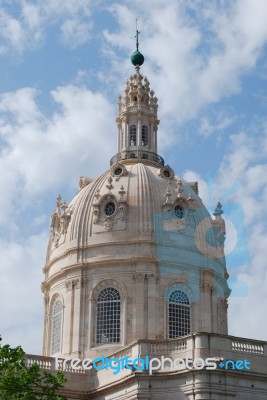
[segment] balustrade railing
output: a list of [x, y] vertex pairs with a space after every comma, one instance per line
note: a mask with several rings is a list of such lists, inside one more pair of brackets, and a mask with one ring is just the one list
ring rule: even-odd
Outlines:
[[143, 150], [133, 150], [131, 151], [123, 151], [119, 153], [112, 157], [110, 161], [110, 165], [112, 165], [121, 161], [126, 160], [132, 160], [136, 159], [145, 160], [149, 160], [159, 164], [164, 167], [164, 159], [159, 155], [153, 152], [151, 152]]

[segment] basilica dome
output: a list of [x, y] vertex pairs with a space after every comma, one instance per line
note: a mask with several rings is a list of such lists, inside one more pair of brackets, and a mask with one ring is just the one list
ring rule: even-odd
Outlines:
[[157, 116], [158, 102], [147, 78], [140, 74], [140, 66], [136, 64], [136, 72], [127, 80], [123, 97], [118, 97], [118, 115], [116, 119], [118, 138], [118, 152], [111, 160], [109, 169], [94, 180], [84, 177], [79, 178], [79, 191], [70, 203], [63, 202], [60, 195], [56, 201], [56, 208], [51, 217], [51, 233], [44, 270], [45, 278], [42, 287], [45, 298], [45, 314], [44, 355], [51, 355], [59, 353], [75, 356], [91, 356], [119, 349], [135, 340], [174, 338], [198, 331], [208, 331], [227, 334], [227, 298], [229, 293], [223, 246], [225, 234], [222, 206], [219, 202], [212, 218], [198, 195], [198, 182], [186, 182], [175, 174], [173, 170], [157, 152], [157, 138], [159, 121]]
[[[176, 176], [170, 167], [148, 160], [139, 160], [134, 158], [117, 162], [111, 165], [110, 169], [92, 181], [81, 176], [80, 183], [80, 190], [69, 205], [62, 203], [60, 198], [57, 199], [57, 207], [52, 217], [52, 230], [47, 257], [48, 277], [79, 262], [95, 265], [104, 261], [115, 262], [119, 260], [142, 258], [151, 258], [165, 265], [172, 254], [175, 258], [175, 266], [179, 260], [181, 264], [199, 267], [207, 265], [206, 254], [210, 256], [210, 264], [217, 270], [220, 275], [224, 275], [224, 260], [220, 245], [222, 237], [215, 234], [219, 231], [213, 228], [222, 228], [217, 219], [213, 220], [197, 194], [198, 190], [197, 182], [188, 183]], [[163, 255], [159, 257], [160, 249], [165, 243], [170, 252], [165, 262]]]

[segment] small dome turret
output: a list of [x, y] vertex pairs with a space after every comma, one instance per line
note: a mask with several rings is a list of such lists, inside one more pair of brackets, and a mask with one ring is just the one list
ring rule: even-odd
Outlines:
[[164, 165], [164, 161], [162, 157], [157, 154], [157, 134], [159, 122], [157, 115], [158, 107], [158, 100], [153, 90], [150, 89], [150, 84], [147, 78], [140, 73], [140, 67], [144, 62], [144, 57], [139, 51], [138, 36], [140, 32], [136, 30], [136, 50], [131, 57], [131, 61], [137, 71], [127, 80], [123, 96], [118, 96], [118, 116], [116, 120], [118, 132], [118, 152], [111, 160], [111, 165], [130, 159], [132, 163], [139, 162], [152, 165]]

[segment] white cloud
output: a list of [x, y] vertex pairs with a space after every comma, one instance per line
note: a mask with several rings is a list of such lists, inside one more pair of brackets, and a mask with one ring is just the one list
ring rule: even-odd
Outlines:
[[33, 30], [37, 29], [41, 26], [44, 21], [44, 16], [42, 17], [40, 12], [40, 8], [38, 6], [28, 2], [23, 2], [21, 11], [22, 17], [25, 23], [28, 28]]
[[[2, 9], [0, 9], [0, 39], [2, 38], [3, 39], [7, 42], [8, 46], [14, 47], [15, 50], [20, 51], [22, 47], [23, 48], [25, 40], [25, 35], [21, 22], [9, 15]], [[7, 50], [6, 46], [2, 46], [2, 52]]]
[[21, 54], [25, 51], [34, 49], [42, 44], [51, 26], [58, 26], [62, 41], [75, 48], [85, 43], [90, 39], [92, 27], [92, 23], [91, 19], [92, 9], [95, 4], [87, 0], [76, 0], [78, 1], [68, 0], [63, 2], [58, 0], [50, 0], [45, 2], [41, 0], [35, 2], [26, 0], [13, 5], [13, 9], [9, 4], [2, 4], [0, 7], [0, 39], [3, 43], [0, 47], [0, 53], [5, 53], [11, 51]]
[[92, 24], [88, 22], [84, 23], [82, 23], [77, 19], [68, 19], [62, 24], [61, 29], [63, 37], [63, 41], [69, 44], [72, 44], [72, 47], [75, 48], [85, 43], [89, 40], [91, 34]]
[[210, 117], [206, 116], [201, 118], [200, 123], [199, 131], [199, 135], [204, 137], [206, 138], [210, 136], [212, 134], [221, 132], [225, 131], [228, 127], [232, 125], [232, 124], [236, 118], [236, 117], [221, 113], [217, 111], [214, 117]]
[[[0, 95], [0, 111], [2, 119], [2, 127], [4, 129], [5, 119], [7, 123], [11, 117], [19, 125], [25, 125], [27, 122], [38, 121], [43, 117], [40, 111], [39, 111], [35, 102], [35, 97], [37, 94], [36, 90], [31, 88], [22, 88], [15, 92], [11, 92], [5, 93]], [[6, 129], [9, 126], [5, 126]], [[12, 134], [12, 132], [9, 133]]]
[[34, 197], [65, 184], [74, 187], [81, 173], [85, 175], [98, 173], [102, 164], [102, 157], [107, 160], [115, 151], [115, 145], [112, 150], [105, 144], [115, 142], [115, 121], [112, 126], [115, 113], [112, 106], [101, 93], [94, 93], [83, 87], [71, 85], [63, 87], [59, 87], [51, 93], [55, 102], [60, 108], [49, 121], [37, 107], [37, 92], [29, 88], [25, 88], [13, 93], [6, 93], [0, 97], [0, 135], [3, 139], [5, 148], [0, 157], [0, 169], [7, 172], [1, 175], [2, 191], [0, 202], [0, 223], [7, 223], [17, 204], [25, 208]]
[[0, 283], [1, 287], [0, 296], [0, 303], [6, 305], [0, 308], [1, 332], [4, 342], [8, 342], [12, 346], [22, 345], [25, 351], [38, 354], [41, 354], [43, 311], [43, 302], [40, 287], [40, 283], [43, 279], [42, 274], [42, 269], [44, 262], [45, 251], [48, 239], [47, 232], [33, 236], [21, 241], [0, 242], [0, 262], [1, 268]]
[[267, 286], [266, 263], [266, 235], [267, 237], [266, 221], [263, 223], [255, 224], [255, 226], [250, 226], [248, 238], [250, 246], [250, 262], [245, 271], [240, 273], [237, 275], [238, 279], [246, 284], [248, 289], [248, 295], [241, 298], [230, 298], [229, 307], [229, 321], [230, 333], [238, 336], [249, 337], [259, 339], [266, 340], [267, 323], [264, 317], [266, 310], [266, 298]]
[[39, 0], [38, 3], [39, 7], [45, 11], [47, 15], [52, 16], [52, 15], [56, 16], [69, 15], [77, 15], [81, 13], [86, 16], [90, 16], [92, 7], [92, 2], [87, 0], [66, 0], [63, 2], [60, 0], [49, 0], [44, 3], [42, 0]]
[[199, 195], [206, 207], [213, 206], [214, 206], [215, 209], [216, 204], [214, 203], [210, 203], [214, 200], [210, 198], [209, 188], [207, 183], [196, 171], [186, 170], [183, 175], [183, 179], [187, 182], [198, 182]]

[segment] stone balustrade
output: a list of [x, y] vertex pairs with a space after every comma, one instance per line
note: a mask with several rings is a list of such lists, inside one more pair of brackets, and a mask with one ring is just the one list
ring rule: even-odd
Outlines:
[[237, 352], [251, 354], [260, 355], [264, 355], [264, 345], [256, 341], [250, 340], [233, 340], [232, 343], [232, 350]]
[[27, 354], [26, 356], [25, 354], [25, 361], [27, 366], [32, 366], [30, 365], [37, 364], [41, 369], [45, 370], [49, 370], [54, 371], [55, 369], [55, 358], [51, 357], [40, 356]]
[[[209, 352], [208, 342], [212, 339], [212, 346], [215, 352], [220, 350], [220, 355], [226, 358], [235, 358], [235, 354], [247, 354], [253, 356], [265, 356], [267, 348], [266, 342], [216, 334], [202, 333], [197, 333], [182, 338], [167, 340], [140, 340], [133, 343], [120, 350], [110, 354], [103, 354], [104, 357], [121, 359], [127, 357], [131, 359], [148, 356], [151, 358], [165, 356], [179, 356], [184, 357], [186, 352], [192, 356], [200, 357], [209, 356]], [[65, 372], [79, 374], [84, 374], [87, 372], [82, 369], [72, 369], [70, 362], [63, 362], [68, 358], [60, 357], [57, 358], [32, 355], [25, 355], [26, 364], [29, 366], [36, 362], [41, 369], [53, 371], [58, 370]]]

